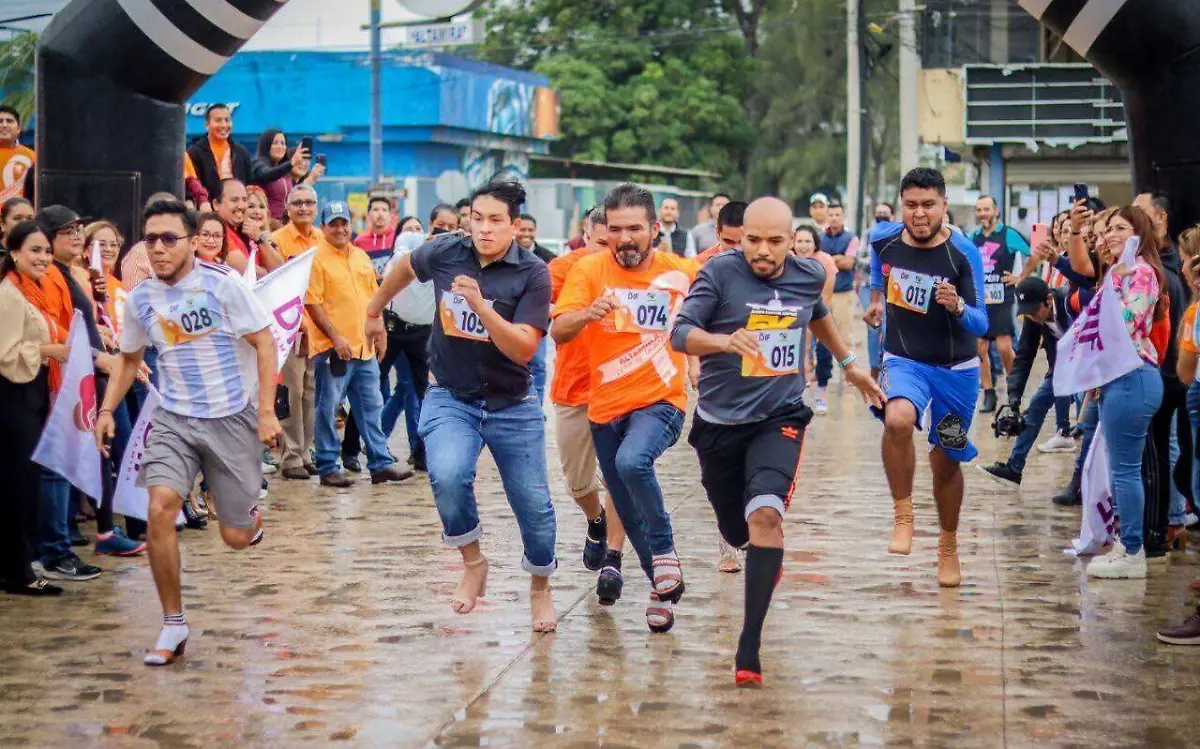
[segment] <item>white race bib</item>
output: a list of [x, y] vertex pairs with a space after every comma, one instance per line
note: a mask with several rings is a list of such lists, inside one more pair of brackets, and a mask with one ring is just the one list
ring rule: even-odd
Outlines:
[[[490, 337], [478, 315], [470, 307], [465, 298], [447, 291], [443, 293], [440, 306], [443, 331], [445, 335], [477, 341], [489, 341]], [[489, 306], [493, 305], [494, 301], [488, 301]]]
[[174, 345], [184, 341], [197, 339], [215, 332], [219, 323], [219, 314], [208, 306], [209, 296], [202, 292], [188, 295], [182, 299], [169, 305], [160, 315], [160, 320], [169, 344]]
[[800, 328], [792, 330], [760, 330], [755, 333], [758, 339], [759, 355], [753, 358], [744, 356], [742, 362], [742, 377], [773, 377], [798, 374], [800, 365], [800, 346], [803, 332]]
[[889, 304], [926, 315], [934, 296], [933, 290], [935, 285], [933, 277], [905, 269], [893, 267], [888, 278], [888, 287], [887, 300]]
[[615, 314], [614, 326], [617, 332], [634, 332], [639, 333], [667, 331], [671, 298], [670, 291], [660, 291], [625, 289], [616, 289], [612, 292], [620, 305]]
[[988, 305], [1003, 304], [1005, 300], [1005, 284], [1001, 283], [985, 283], [985, 303]]

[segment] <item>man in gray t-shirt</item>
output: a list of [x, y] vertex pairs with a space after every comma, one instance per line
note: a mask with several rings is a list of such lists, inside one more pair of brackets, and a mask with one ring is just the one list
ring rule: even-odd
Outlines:
[[672, 329], [671, 344], [676, 350], [701, 357], [699, 403], [688, 440], [698, 453], [702, 481], [724, 538], [733, 546], [746, 548], [746, 615], [736, 657], [737, 685], [760, 685], [762, 681], [759, 647], [762, 628], [783, 560], [782, 518], [794, 491], [804, 431], [813, 414], [803, 403], [802, 334], [806, 326], [834, 355], [844, 370], [846, 382], [861, 390], [865, 400], [880, 406], [883, 397], [877, 382], [853, 364], [855, 356], [843, 342], [821, 298], [826, 272], [816, 260], [792, 257], [792, 216], [788, 205], [775, 198], [758, 198], [745, 211], [742, 249], [719, 255], [706, 264], [693, 284]]

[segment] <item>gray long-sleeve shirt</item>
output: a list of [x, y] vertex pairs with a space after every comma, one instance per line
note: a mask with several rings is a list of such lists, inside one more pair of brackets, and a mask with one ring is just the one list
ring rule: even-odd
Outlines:
[[671, 336], [672, 347], [684, 351], [687, 336], [695, 327], [714, 334], [730, 334], [742, 328], [759, 332], [762, 361], [751, 362], [736, 354], [723, 353], [701, 356], [698, 414], [708, 422], [723, 424], [742, 424], [764, 420], [776, 412], [801, 404], [804, 382], [800, 341], [805, 326], [829, 314], [820, 296], [827, 276], [819, 261], [788, 256], [783, 273], [777, 279], [761, 279], [754, 274], [739, 249], [716, 256], [701, 269], [675, 321]]

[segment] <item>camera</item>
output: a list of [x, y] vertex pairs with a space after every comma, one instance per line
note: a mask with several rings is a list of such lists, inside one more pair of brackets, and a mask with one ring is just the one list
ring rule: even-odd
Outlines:
[[995, 436], [1017, 437], [1023, 431], [1026, 426], [1021, 416], [1018, 408], [1012, 405], [1005, 405], [998, 408], [994, 417], [992, 427]]

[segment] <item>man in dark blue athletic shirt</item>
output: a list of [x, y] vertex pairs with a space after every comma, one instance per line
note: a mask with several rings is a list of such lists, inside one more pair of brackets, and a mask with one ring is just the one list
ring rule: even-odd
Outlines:
[[[1006, 375], [1011, 373], [1015, 356], [1013, 337], [1015, 330], [1014, 314], [1016, 273], [1015, 263], [1018, 254], [1028, 258], [1031, 253], [1029, 245], [1017, 231], [1000, 220], [1000, 212], [996, 202], [991, 196], [982, 196], [976, 203], [976, 215], [980, 226], [971, 236], [971, 240], [979, 250], [984, 272], [984, 286], [982, 290], [989, 319], [988, 329], [979, 342], [979, 355], [987, 364], [989, 343], [994, 342]], [[986, 365], [981, 371], [981, 380], [984, 392], [980, 413], [990, 413], [996, 409], [997, 401], [991, 367]]]
[[881, 454], [894, 502], [895, 522], [889, 553], [910, 554], [913, 534], [912, 493], [915, 457], [912, 435], [923, 413], [929, 411], [930, 462], [933, 474], [933, 492], [939, 516], [938, 584], [955, 588], [961, 581], [956, 534], [963, 493], [961, 462], [973, 459], [978, 452], [967, 438], [979, 389], [978, 338], [987, 331], [988, 320], [983, 293], [983, 268], [977, 248], [964, 236], [944, 225], [947, 204], [944, 178], [936, 169], [916, 168], [903, 177], [900, 190], [903, 222], [878, 224], [871, 234], [871, 304], [864, 319], [875, 328], [886, 318], [881, 383], [888, 400], [881, 415], [885, 423]]

